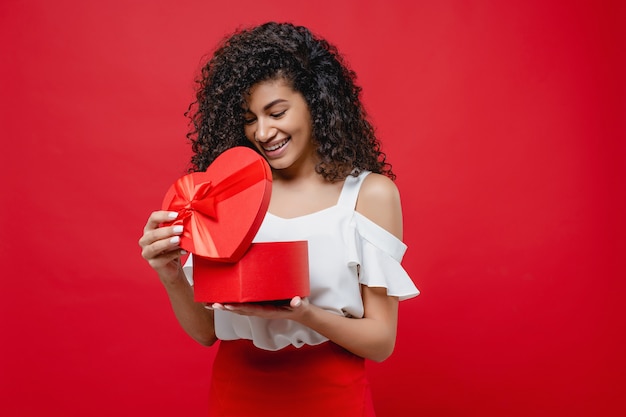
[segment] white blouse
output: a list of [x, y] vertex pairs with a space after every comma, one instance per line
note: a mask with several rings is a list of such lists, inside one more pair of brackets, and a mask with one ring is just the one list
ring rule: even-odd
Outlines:
[[[336, 205], [308, 215], [286, 219], [267, 213], [253, 242], [263, 242], [307, 240], [308, 244], [311, 294], [308, 299], [311, 303], [328, 311], [348, 317], [362, 318], [364, 313], [360, 285], [386, 288], [388, 296], [397, 296], [401, 301], [416, 296], [420, 293], [400, 263], [407, 248], [402, 241], [355, 210], [358, 194], [363, 181], [370, 172], [364, 171], [357, 177], [347, 176], [338, 201]], [[316, 345], [329, 340], [307, 327], [290, 320], [270, 320], [256, 317], [242, 316], [227, 311], [215, 310], [215, 324], [217, 337], [222, 340], [250, 339], [257, 347], [268, 350], [278, 350], [291, 344], [299, 348], [302, 344]], [[193, 285], [192, 270], [192, 256], [190, 256], [183, 268], [189, 282]]]

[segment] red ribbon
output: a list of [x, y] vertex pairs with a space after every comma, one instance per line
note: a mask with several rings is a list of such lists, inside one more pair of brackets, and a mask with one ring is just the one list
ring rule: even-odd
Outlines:
[[181, 177], [174, 184], [175, 193], [169, 205], [169, 210], [180, 213], [174, 223], [178, 224], [182, 223], [184, 227], [184, 235], [189, 241], [193, 247], [183, 247], [191, 252], [206, 257], [219, 258], [220, 256], [208, 225], [218, 220], [217, 207], [219, 203], [238, 194], [257, 183], [265, 179], [261, 176], [252, 174], [264, 171], [263, 160], [257, 160], [243, 167], [217, 183], [210, 181], [195, 183], [193, 174]]

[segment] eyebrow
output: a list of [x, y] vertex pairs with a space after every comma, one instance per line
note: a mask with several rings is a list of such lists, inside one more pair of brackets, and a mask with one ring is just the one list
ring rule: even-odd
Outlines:
[[267, 104], [263, 107], [263, 110], [267, 110], [273, 106], [279, 103], [286, 102], [288, 101], [285, 99], [281, 99], [279, 98]]
[[[273, 106], [277, 104], [285, 102], [285, 103], [289, 101], [288, 100], [279, 98], [279, 99], [274, 100], [263, 107], [263, 111], [266, 111]], [[251, 114], [251, 110], [248, 108], [244, 108], [245, 112], [250, 112]]]

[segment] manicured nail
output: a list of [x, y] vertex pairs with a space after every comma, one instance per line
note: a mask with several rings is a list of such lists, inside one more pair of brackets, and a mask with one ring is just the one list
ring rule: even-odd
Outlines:
[[209, 305], [204, 305], [204, 308], [210, 310], [214, 310], [213, 306]]
[[170, 243], [176, 244], [174, 243], [179, 243], [180, 239], [180, 237], [179, 236], [175, 236], [170, 239]]
[[178, 225], [173, 227], [173, 232], [176, 233], [182, 233], [183, 231], [183, 227], [182, 225]]
[[170, 212], [169, 211], [168, 216], [170, 219], [174, 219], [178, 217], [178, 212]]
[[298, 299], [294, 304], [295, 307], [299, 307], [302, 303], [302, 300], [300, 299]]
[[186, 255], [189, 253], [185, 250], [181, 250], [180, 253], [182, 255]]

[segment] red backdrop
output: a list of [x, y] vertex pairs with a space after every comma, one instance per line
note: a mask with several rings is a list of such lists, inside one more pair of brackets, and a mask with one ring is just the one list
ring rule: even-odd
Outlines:
[[402, 305], [397, 351], [386, 363], [370, 365], [379, 416], [626, 416], [625, 233], [625, 10], [624, 2], [376, 1], [240, 1], [221, 4], [199, 1], [5, 1], [0, 2], [2, 186], [0, 257], [2, 262], [0, 373], [0, 411], [6, 416], [204, 415], [213, 350], [197, 346], [177, 326], [158, 280], [141, 258], [137, 241], [149, 212], [158, 207], [165, 190], [185, 169], [189, 154], [183, 113], [192, 98], [193, 81], [200, 59], [222, 35], [239, 25], [281, 19], [307, 25], [336, 43], [360, 76], [365, 101], [396, 171], [403, 198], [408, 252], [404, 262], [423, 295]]

